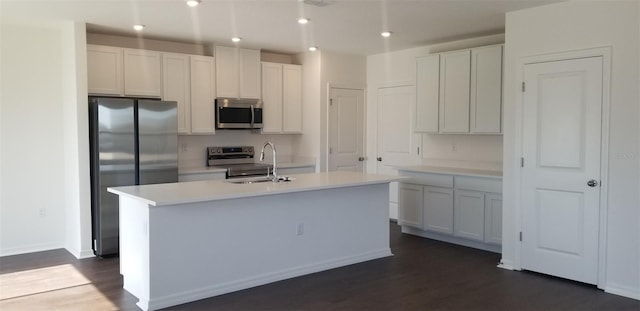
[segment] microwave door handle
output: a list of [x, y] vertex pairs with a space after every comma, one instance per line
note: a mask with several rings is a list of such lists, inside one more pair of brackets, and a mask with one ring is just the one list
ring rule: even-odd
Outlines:
[[251, 113], [251, 121], [250, 128], [253, 128], [254, 126], [254, 121], [255, 117], [254, 106], [252, 105], [250, 105]]

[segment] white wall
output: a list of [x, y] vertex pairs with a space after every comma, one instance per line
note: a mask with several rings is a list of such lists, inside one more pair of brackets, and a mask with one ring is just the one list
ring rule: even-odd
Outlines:
[[313, 157], [317, 159], [316, 171], [326, 171], [328, 166], [327, 160], [328, 130], [328, 94], [330, 86], [335, 86], [359, 88], [366, 88], [366, 60], [364, 56], [344, 54], [323, 51], [300, 54], [295, 57], [296, 62], [303, 65], [303, 135], [294, 138], [294, 147], [297, 155], [302, 156]]
[[[367, 136], [367, 155], [369, 159], [374, 159], [377, 155], [376, 133], [377, 129], [377, 88], [385, 86], [408, 85], [415, 85], [415, 58], [441, 52], [487, 45], [504, 43], [504, 35], [499, 34], [444, 43], [375, 55], [367, 56], [367, 131], [371, 134]], [[471, 161], [475, 167], [486, 164], [485, 168], [495, 168], [495, 163], [501, 163], [502, 136], [496, 135], [488, 136], [444, 135], [422, 134], [423, 163], [428, 164], [457, 165], [455, 166], [468, 165]], [[367, 172], [376, 172], [376, 161], [367, 161]], [[445, 159], [455, 159], [455, 162], [446, 162]], [[452, 150], [452, 144], [456, 145], [456, 151]]]
[[311, 52], [295, 55], [295, 63], [303, 65], [303, 73], [302, 71], [303, 81], [302, 85], [303, 103], [302, 111], [303, 117], [303, 134], [293, 138], [293, 148], [298, 156], [314, 157], [316, 160], [316, 171], [320, 171], [320, 164], [318, 160], [320, 157], [320, 143], [321, 139], [320, 128], [320, 114], [321, 98], [320, 93], [321, 87], [320, 83], [321, 71], [321, 60], [320, 53], [314, 53]]
[[84, 23], [62, 22], [63, 51], [62, 60], [63, 73], [62, 71], [64, 118], [64, 152], [65, 184], [66, 229], [65, 246], [70, 252], [79, 258], [92, 256], [90, 194], [89, 158], [88, 121], [86, 43], [86, 27]]
[[519, 148], [521, 111], [518, 101], [519, 91], [518, 62], [521, 57], [539, 54], [607, 46], [612, 48], [609, 149], [609, 185], [604, 185], [609, 191], [607, 206], [606, 255], [606, 280], [604, 286], [606, 291], [640, 299], [640, 204], [638, 188], [640, 181], [638, 165], [639, 159], [639, 99], [638, 88], [640, 84], [638, 75], [640, 48], [639, 1], [572, 1], [508, 13], [506, 20], [506, 45], [505, 54], [504, 115], [505, 124], [503, 193], [504, 197], [503, 216], [503, 263], [519, 269], [519, 256], [516, 252], [517, 212], [519, 208], [518, 196], [519, 174], [518, 160], [520, 156]]
[[2, 185], [0, 203], [0, 255], [5, 255], [56, 248], [65, 246], [65, 150], [65, 85], [61, 78], [64, 74], [63, 51], [67, 49], [63, 44], [63, 31], [57, 26], [24, 26], [1, 24], [1, 70], [0, 96], [2, 151], [0, 166]]

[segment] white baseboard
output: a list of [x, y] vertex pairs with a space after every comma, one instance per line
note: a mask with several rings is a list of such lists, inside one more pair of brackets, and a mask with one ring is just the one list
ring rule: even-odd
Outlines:
[[17, 255], [35, 252], [46, 251], [56, 249], [64, 248], [64, 246], [59, 243], [47, 243], [43, 244], [38, 244], [26, 245], [17, 247], [0, 249], [0, 257], [7, 256]]
[[499, 265], [498, 263], [497, 267], [500, 268], [508, 270], [515, 270], [513, 263], [511, 260], [501, 259]]
[[604, 288], [605, 292], [625, 297], [637, 300], [640, 300], [640, 288], [634, 288], [613, 283], [607, 283]]
[[88, 258], [95, 257], [95, 256], [92, 249], [85, 250], [74, 250], [67, 248], [67, 251], [71, 253], [72, 255], [78, 259], [83, 259]]
[[137, 305], [144, 310], [155, 310], [177, 305], [224, 294], [291, 278], [318, 272], [340, 267], [385, 257], [392, 256], [391, 250], [388, 248], [362, 254], [325, 261], [291, 268], [271, 273], [268, 273], [234, 281], [181, 292], [162, 297], [157, 297], [151, 298], [148, 302], [144, 301], [139, 301]]

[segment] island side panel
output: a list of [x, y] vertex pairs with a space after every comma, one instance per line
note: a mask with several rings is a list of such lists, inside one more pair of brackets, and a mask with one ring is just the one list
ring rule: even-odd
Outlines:
[[119, 199], [119, 225], [120, 243], [119, 241], [120, 272], [123, 276], [123, 288], [135, 296], [139, 299], [138, 305], [145, 311], [147, 308], [149, 297], [149, 251], [148, 226], [149, 206], [145, 203], [136, 199], [127, 197], [121, 195]]
[[388, 183], [311, 191], [191, 204], [149, 208], [150, 255], [150, 290], [149, 309], [157, 309], [260, 285], [288, 278], [391, 255], [389, 244], [388, 200]]

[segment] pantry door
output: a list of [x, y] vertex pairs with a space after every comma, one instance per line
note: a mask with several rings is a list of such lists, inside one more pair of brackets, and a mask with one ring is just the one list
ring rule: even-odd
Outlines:
[[[411, 86], [380, 87], [377, 91], [377, 158], [377, 174], [396, 175], [397, 171], [394, 167], [403, 166], [419, 165], [421, 160], [419, 150], [421, 143], [421, 134], [414, 132], [415, 124], [415, 87]], [[397, 219], [398, 191], [398, 183], [393, 181], [390, 185], [390, 218]]]
[[527, 64], [523, 67], [523, 125], [522, 212], [522, 230], [521, 234], [522, 268], [591, 284], [597, 284], [598, 278], [600, 205], [602, 118], [603, 96], [603, 57], [589, 57]]
[[364, 90], [359, 89], [334, 88], [333, 86], [330, 90], [329, 125], [329, 171], [348, 171], [363, 172], [365, 159], [364, 154]]

